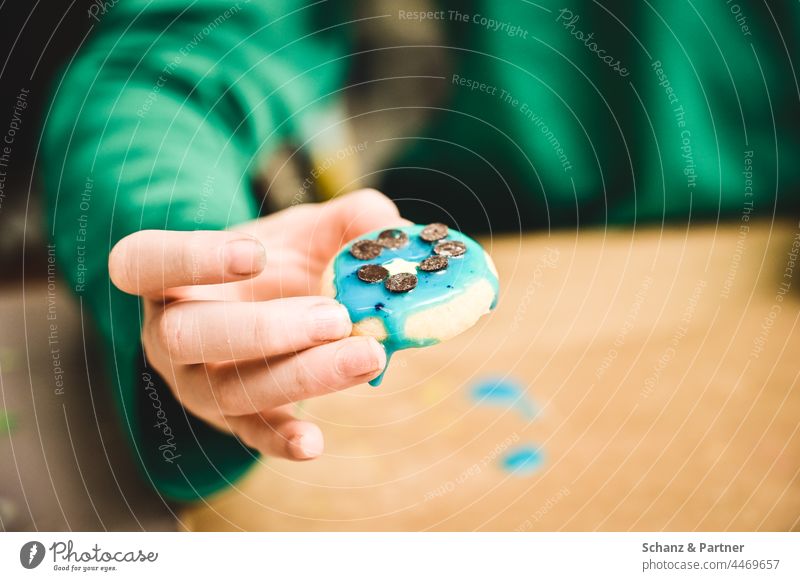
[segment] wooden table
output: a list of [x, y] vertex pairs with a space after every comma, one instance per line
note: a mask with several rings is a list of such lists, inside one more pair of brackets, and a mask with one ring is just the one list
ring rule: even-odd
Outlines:
[[[483, 240], [498, 265], [502, 290], [499, 309], [470, 332], [439, 346], [398, 354], [379, 389], [364, 386], [307, 403], [304, 413], [320, 422], [328, 438], [325, 457], [308, 464], [266, 459], [233, 488], [181, 514], [184, 526], [197, 530], [797, 530], [800, 513], [800, 435], [800, 334], [796, 332], [800, 310], [800, 263], [793, 265], [800, 233], [795, 222], [751, 224], [745, 232], [735, 223], [679, 229], [602, 230], [504, 237]], [[501, 374], [521, 382], [538, 411], [532, 419], [513, 407], [481, 404], [470, 397], [470, 386], [484, 377]], [[499, 458], [512, 447], [529, 442], [541, 448], [545, 462], [533, 474], [513, 474], [499, 466]]]

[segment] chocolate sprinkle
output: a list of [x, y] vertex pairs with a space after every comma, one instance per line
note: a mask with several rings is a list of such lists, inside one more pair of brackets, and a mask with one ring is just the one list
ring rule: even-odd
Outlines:
[[440, 256], [458, 257], [464, 254], [467, 250], [466, 246], [463, 242], [457, 241], [444, 241], [437, 244], [434, 248], [434, 253]]
[[382, 266], [373, 264], [363, 266], [358, 269], [357, 274], [358, 278], [363, 281], [369, 283], [375, 283], [383, 281], [389, 274], [388, 270]]
[[439, 223], [433, 223], [428, 225], [420, 232], [420, 236], [424, 241], [431, 242], [435, 242], [446, 237], [449, 233], [448, 228], [445, 224]]
[[440, 256], [432, 256], [424, 260], [420, 263], [419, 267], [422, 271], [431, 272], [439, 271], [447, 268], [448, 264], [448, 258], [445, 256]]
[[350, 253], [356, 258], [360, 260], [370, 260], [379, 256], [382, 250], [382, 246], [375, 242], [370, 240], [361, 240], [354, 243], [350, 248]]
[[385, 248], [396, 249], [406, 246], [408, 243], [408, 235], [400, 229], [390, 229], [389, 230], [385, 230], [380, 233], [377, 238], [377, 243]]
[[416, 275], [407, 273], [399, 273], [388, 278], [385, 282], [385, 286], [389, 291], [397, 293], [408, 292], [417, 286], [417, 279]]

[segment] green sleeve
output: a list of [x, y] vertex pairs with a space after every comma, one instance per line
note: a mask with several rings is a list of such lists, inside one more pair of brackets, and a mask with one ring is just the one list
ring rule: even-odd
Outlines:
[[259, 208], [250, 190], [254, 169], [285, 139], [303, 140], [312, 130], [315, 117], [334, 107], [326, 97], [340, 83], [341, 68], [335, 34], [313, 33], [314, 42], [302, 44], [291, 42], [317, 30], [320, 24], [302, 2], [234, 3], [218, 1], [126, 0], [109, 9], [92, 33], [89, 41], [55, 84], [53, 101], [44, 121], [42, 172], [47, 196], [47, 218], [59, 268], [99, 328], [105, 347], [104, 357], [127, 436], [147, 480], [162, 493], [173, 499], [188, 500], [211, 494], [241, 475], [257, 457], [233, 437], [217, 431], [185, 412], [154, 372], [146, 369], [140, 342], [141, 312], [138, 299], [118, 292], [108, 280], [107, 261], [110, 248], [124, 236], [142, 229], [222, 229], [257, 216]]

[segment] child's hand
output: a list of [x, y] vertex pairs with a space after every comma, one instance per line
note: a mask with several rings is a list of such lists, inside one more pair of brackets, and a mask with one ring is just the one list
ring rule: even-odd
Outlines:
[[380, 193], [366, 189], [325, 204], [304, 204], [241, 226], [232, 231], [140, 231], [121, 240], [110, 253], [109, 268], [112, 281], [121, 290], [144, 297], [143, 345], [149, 362], [187, 409], [216, 427], [235, 433], [242, 441], [268, 455], [300, 460], [317, 457], [323, 450], [323, 436], [317, 425], [293, 418], [291, 403], [366, 382], [381, 373], [387, 356], [380, 344], [370, 337], [349, 337], [352, 326], [345, 308], [332, 299], [317, 296], [323, 269], [346, 241], [372, 230], [404, 224], [394, 204]]

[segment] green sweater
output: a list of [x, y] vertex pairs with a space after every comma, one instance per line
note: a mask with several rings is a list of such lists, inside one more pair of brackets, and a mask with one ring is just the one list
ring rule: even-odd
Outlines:
[[125, 429], [146, 479], [166, 496], [187, 501], [214, 492], [240, 476], [256, 458], [255, 452], [186, 413], [144, 361], [139, 338], [142, 314], [137, 299], [117, 291], [108, 280], [107, 259], [110, 248], [123, 236], [144, 228], [222, 229], [297, 201], [330, 196], [362, 184], [379, 187], [397, 199], [404, 214], [416, 221], [441, 219], [472, 232], [594, 224], [705, 220], [795, 209], [798, 182], [797, 81], [787, 63], [800, 61], [797, 46], [800, 5], [793, 3], [766, 11], [730, 3], [622, 3], [613, 13], [588, 1], [564, 3], [509, 1], [431, 2], [431, 12], [421, 15], [397, 2], [356, 3], [283, 1], [126, 0], [108, 8], [85, 45], [55, 84], [53, 103], [45, 118], [42, 167], [47, 196], [47, 217], [61, 270], [93, 316], [105, 341], [108, 370]]

